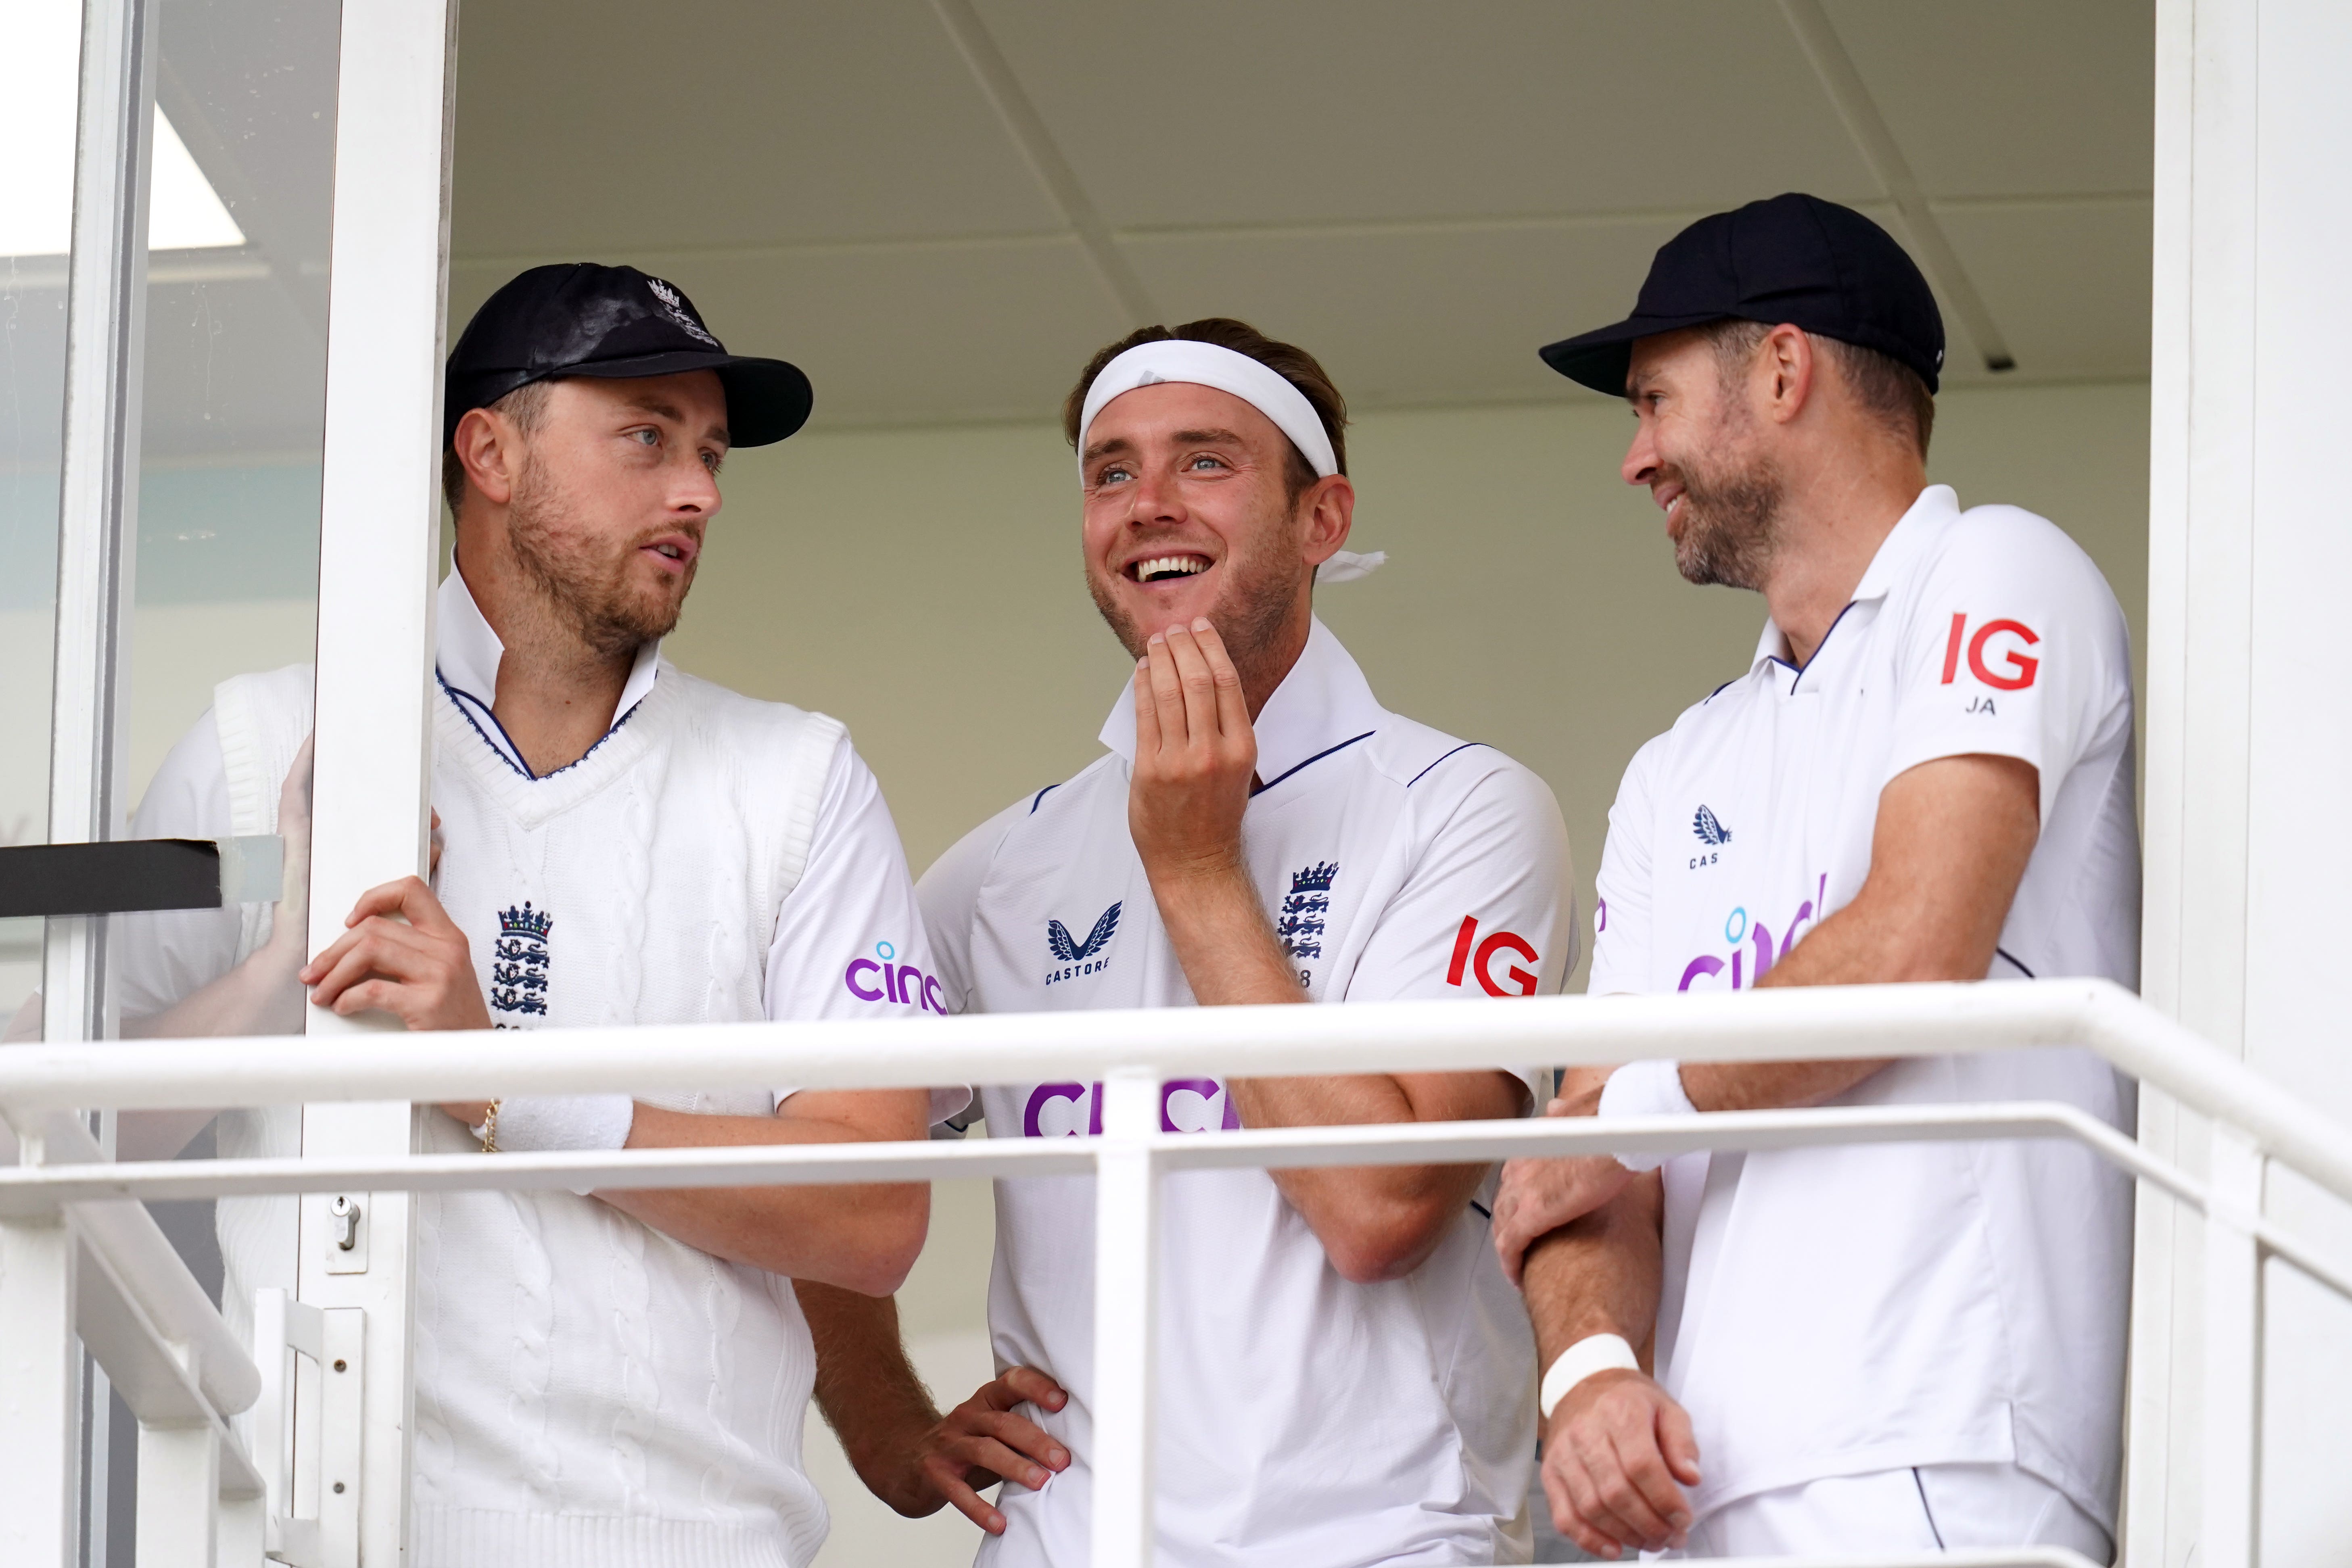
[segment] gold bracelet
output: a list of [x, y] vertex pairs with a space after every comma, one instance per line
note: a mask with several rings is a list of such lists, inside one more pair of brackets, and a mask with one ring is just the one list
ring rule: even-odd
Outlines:
[[487, 1154], [498, 1153], [497, 1137], [498, 1119], [500, 1100], [493, 1100], [488, 1105], [483, 1127], [482, 1142], [482, 1152]]

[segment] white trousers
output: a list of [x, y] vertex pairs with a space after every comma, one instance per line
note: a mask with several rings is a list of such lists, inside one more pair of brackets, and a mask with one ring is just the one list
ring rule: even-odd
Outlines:
[[1714, 1511], [1693, 1527], [1685, 1557], [1836, 1556], [1864, 1552], [1928, 1552], [1944, 1550], [2050, 1545], [2069, 1548], [2099, 1565], [2112, 1562], [2113, 1546], [2101, 1526], [2056, 1488], [2015, 1466], [1970, 1464], [1920, 1468], [1832, 1478], [1741, 1499]]

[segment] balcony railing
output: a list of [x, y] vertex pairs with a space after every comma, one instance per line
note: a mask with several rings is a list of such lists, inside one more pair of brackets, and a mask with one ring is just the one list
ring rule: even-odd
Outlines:
[[[1182, 1169], [1486, 1161], [1622, 1150], [1769, 1149], [1833, 1142], [2070, 1138], [2206, 1217], [2204, 1534], [2210, 1562], [2244, 1562], [2260, 1475], [2253, 1431], [2263, 1331], [2258, 1274], [2275, 1257], [2352, 1300], [2352, 1268], [2275, 1227], [2259, 1210], [2271, 1161], [2352, 1202], [2352, 1135], [2118, 987], [2101, 981], [1796, 989], [1735, 994], [1157, 1010], [563, 1031], [560, 1052], [545, 1037], [488, 1032], [310, 1041], [299, 1037], [32, 1046], [0, 1052], [0, 1111], [23, 1139], [26, 1163], [0, 1177], [0, 1532], [58, 1499], [57, 1466], [71, 1462], [71, 1334], [77, 1330], [140, 1418], [140, 1563], [205, 1563], [212, 1542], [222, 1568], [278, 1561], [331, 1568], [347, 1533], [296, 1512], [282, 1437], [292, 1418], [289, 1345], [321, 1365], [302, 1451], [331, 1469], [358, 1398], [335, 1382], [341, 1314], [266, 1299], [257, 1314], [260, 1367], [232, 1337], [137, 1200], [259, 1194], [719, 1185], [1095, 1173], [1097, 1184], [1094, 1561], [1103, 1568], [1141, 1568], [1151, 1561], [1150, 1452], [1158, 1177]], [[2211, 1121], [2209, 1173], [2196, 1176], [2071, 1106], [2051, 1103], [1903, 1105], [1713, 1114], [1596, 1123], [1589, 1119], [1248, 1130], [1202, 1136], [1160, 1132], [1157, 1085], [1178, 1077], [1446, 1070], [1487, 1064], [1601, 1065], [1647, 1058], [1734, 1061], [1905, 1057], [2080, 1046]], [[341, 1101], [441, 1101], [528, 1094], [803, 1087], [872, 1088], [1060, 1080], [1103, 1083], [1102, 1134], [1095, 1138], [153, 1163], [104, 1162], [74, 1112]], [[2082, 1566], [2074, 1553], [2044, 1549], [1862, 1562]], [[257, 1455], [247, 1456], [226, 1419], [257, 1402]]]

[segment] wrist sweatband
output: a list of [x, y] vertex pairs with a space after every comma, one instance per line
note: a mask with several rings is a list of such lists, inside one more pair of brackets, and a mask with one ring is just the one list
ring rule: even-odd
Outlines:
[[[1676, 1061], [1640, 1061], [1617, 1068], [1605, 1083], [1596, 1111], [1600, 1119], [1696, 1114], [1696, 1109], [1685, 1091]], [[1628, 1170], [1643, 1173], [1658, 1168], [1666, 1157], [1659, 1154], [1618, 1152], [1613, 1156]]]
[[1601, 1333], [1586, 1337], [1564, 1350], [1543, 1376], [1538, 1402], [1542, 1419], [1548, 1422], [1559, 1401], [1580, 1382], [1601, 1372], [1620, 1369], [1640, 1371], [1639, 1361], [1628, 1341], [1616, 1333]]
[[508, 1097], [499, 1102], [496, 1127], [498, 1150], [508, 1152], [530, 1152], [621, 1150], [625, 1144], [634, 1121], [635, 1101], [627, 1095]]

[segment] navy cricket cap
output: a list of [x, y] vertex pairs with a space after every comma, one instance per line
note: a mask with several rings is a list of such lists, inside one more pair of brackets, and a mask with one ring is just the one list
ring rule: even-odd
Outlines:
[[1932, 395], [1937, 388], [1946, 346], [1940, 313], [1925, 278], [1905, 250], [1879, 226], [1851, 208], [1793, 192], [1698, 220], [1659, 248], [1629, 319], [1544, 347], [1539, 352], [1546, 363], [1568, 378], [1612, 396], [1623, 396], [1635, 340], [1727, 319], [1788, 325], [1883, 353], [1918, 374]]
[[716, 371], [727, 395], [730, 446], [745, 448], [781, 441], [797, 431], [809, 416], [814, 395], [805, 374], [784, 361], [730, 354], [708, 329], [691, 301], [677, 286], [632, 268], [569, 262], [529, 268], [500, 288], [480, 306], [448, 357], [445, 387], [444, 447], [449, 447], [461, 416], [530, 383], [559, 377], [638, 378], [703, 370]]

